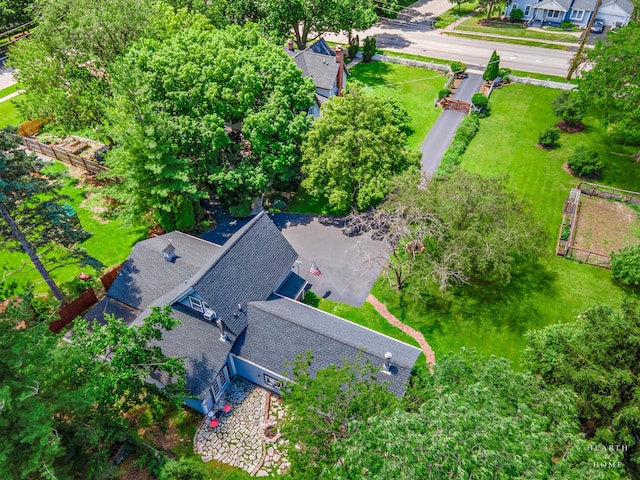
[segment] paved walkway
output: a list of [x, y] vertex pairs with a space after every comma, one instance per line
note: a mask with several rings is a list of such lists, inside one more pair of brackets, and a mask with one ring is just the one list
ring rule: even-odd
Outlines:
[[[448, 148], [456, 132], [458, 127], [465, 115], [464, 113], [452, 110], [444, 110], [439, 117], [422, 144], [420, 150], [422, 153], [422, 171], [431, 176], [436, 172], [440, 164], [443, 155]], [[470, 102], [473, 95], [479, 91], [483, 81], [480, 74], [467, 72], [466, 78], [462, 80], [453, 97], [454, 98]]]
[[25, 92], [25, 90], [19, 90], [17, 91], [12, 93], [8, 95], [1, 98], [0, 99], [0, 103], [1, 103], [17, 96]]
[[219, 427], [213, 428], [208, 427], [209, 421], [206, 417], [194, 436], [194, 451], [201, 456], [204, 463], [214, 460], [240, 468], [258, 477], [281, 474], [288, 468], [289, 464], [277, 448], [283, 444], [277, 425], [284, 415], [284, 408], [278, 396], [244, 380], [236, 377], [225, 393], [225, 402], [231, 403], [235, 407], [229, 416], [222, 416]]
[[432, 369], [436, 362], [435, 353], [426, 340], [423, 334], [409, 326], [403, 323], [394, 316], [383, 303], [379, 301], [376, 297], [371, 294], [369, 294], [366, 300], [369, 303], [391, 324], [397, 327], [415, 339], [420, 346], [426, 357], [426, 361], [430, 369]]

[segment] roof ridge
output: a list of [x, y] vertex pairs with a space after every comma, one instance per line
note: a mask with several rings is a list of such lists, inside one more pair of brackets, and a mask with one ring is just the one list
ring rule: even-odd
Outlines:
[[[331, 313], [316, 308], [301, 302], [290, 299], [286, 297], [282, 297], [278, 300], [284, 300], [321, 313], [335, 318], [342, 321], [356, 326], [369, 331], [386, 338], [419, 351], [420, 353], [424, 352], [421, 349], [410, 344], [399, 340], [377, 331]], [[266, 300], [264, 301], [260, 301], [248, 302], [248, 305], [252, 306], [266, 313], [270, 313], [256, 304], [267, 304], [275, 301], [273, 300]], [[353, 347], [357, 346], [347, 342], [340, 338], [334, 338], [337, 342]], [[290, 323], [301, 325], [287, 318], [280, 317], [281, 319]], [[324, 332], [313, 330], [316, 333], [327, 336]]]

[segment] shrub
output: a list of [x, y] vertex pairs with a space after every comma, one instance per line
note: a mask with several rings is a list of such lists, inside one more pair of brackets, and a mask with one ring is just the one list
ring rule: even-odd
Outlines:
[[499, 72], [499, 76], [502, 77], [502, 81], [505, 83], [509, 82], [510, 79], [511, 69], [504, 67], [506, 68], [500, 68]]
[[230, 207], [229, 211], [232, 216], [238, 218], [245, 218], [249, 216], [251, 212], [251, 206], [250, 202], [244, 202], [242, 204]]
[[613, 278], [624, 285], [639, 287], [640, 285], [640, 244], [637, 244], [620, 249], [618, 252], [613, 252], [611, 255], [611, 266]]
[[171, 460], [167, 461], [164, 465], [159, 476], [160, 480], [205, 480], [208, 476], [201, 461], [190, 458], [183, 457], [177, 461]]
[[569, 125], [576, 125], [580, 123], [586, 113], [586, 104], [583, 98], [576, 92], [564, 91], [553, 100], [552, 104], [553, 114], [557, 117], [562, 119]]
[[364, 41], [363, 50], [363, 58], [364, 62], [370, 62], [372, 59], [376, 51], [376, 38], [367, 36]]
[[573, 29], [573, 25], [571, 21], [569, 20], [565, 20], [561, 23], [560, 27], [563, 29], [567, 30], [571, 30]]
[[302, 301], [306, 304], [312, 306], [316, 308], [319, 306], [320, 302], [320, 298], [311, 290], [306, 290], [304, 293], [304, 298]]
[[468, 145], [479, 129], [479, 117], [476, 112], [465, 117], [458, 129], [450, 146], [444, 154], [440, 165], [436, 174], [445, 175], [451, 172], [455, 166], [459, 164], [460, 160]]
[[603, 162], [600, 159], [598, 152], [582, 144], [579, 144], [567, 161], [569, 168], [577, 175], [591, 177], [599, 176], [604, 166]]
[[569, 239], [571, 230], [571, 226], [569, 225], [563, 225], [560, 238], [565, 241]]
[[352, 37], [349, 41], [348, 50], [348, 54], [350, 59], [354, 59], [360, 48], [359, 42], [359, 36], [355, 34], [355, 37]]
[[482, 109], [488, 106], [489, 100], [486, 96], [481, 93], [477, 93], [472, 96], [472, 103], [476, 108], [481, 109]]
[[448, 88], [444, 88], [438, 91], [438, 98], [441, 99], [445, 98], [450, 95], [451, 91], [452, 90]]
[[560, 132], [558, 128], [554, 126], [550, 126], [539, 133], [538, 142], [539, 144], [545, 147], [552, 147], [556, 144], [560, 137]]
[[193, 204], [191, 199], [182, 195], [178, 195], [175, 200], [175, 205], [174, 209], [175, 213], [175, 220], [176, 230], [185, 232], [189, 232], [193, 230], [195, 225], [195, 218]]
[[510, 20], [513, 21], [520, 21], [523, 19], [524, 15], [524, 11], [518, 8], [511, 10], [510, 16]]
[[451, 71], [457, 76], [463, 76], [465, 72], [467, 67], [466, 64], [465, 64], [461, 62], [455, 61], [450, 64]]
[[286, 204], [282, 199], [278, 199], [273, 203], [272, 208], [280, 211], [284, 210], [286, 208]]

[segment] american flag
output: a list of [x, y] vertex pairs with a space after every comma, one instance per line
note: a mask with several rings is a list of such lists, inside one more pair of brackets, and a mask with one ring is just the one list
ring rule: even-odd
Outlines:
[[309, 271], [312, 274], [318, 276], [320, 276], [322, 273], [319, 268], [315, 262], [313, 262], [311, 267]]

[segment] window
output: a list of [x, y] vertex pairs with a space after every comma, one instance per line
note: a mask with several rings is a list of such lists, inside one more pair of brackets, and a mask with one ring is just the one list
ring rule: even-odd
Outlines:
[[513, 5], [512, 3], [512, 7], [511, 11], [518, 9], [518, 6], [515, 2]]
[[218, 399], [222, 391], [223, 391], [229, 380], [228, 370], [226, 364], [224, 366], [217, 376], [212, 385], [211, 388], [214, 395], [214, 399]]
[[281, 382], [275, 378], [266, 374], [264, 374], [264, 380], [265, 384], [273, 388], [280, 389], [281, 387]]
[[531, 6], [532, 5], [526, 5], [524, 12], [524, 16], [528, 16], [530, 14]]
[[555, 19], [560, 18], [562, 12], [553, 10], [549, 10], [547, 14], [547, 18], [551, 18]]
[[202, 313], [204, 313], [204, 306], [202, 300], [199, 299], [195, 297], [189, 296], [189, 300], [191, 308]]
[[572, 20], [581, 21], [583, 18], [584, 14], [584, 10], [572, 10], [571, 12], [570, 19]]

